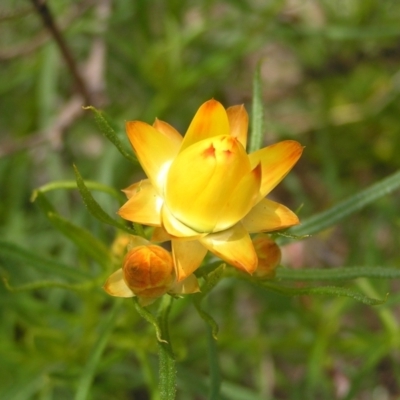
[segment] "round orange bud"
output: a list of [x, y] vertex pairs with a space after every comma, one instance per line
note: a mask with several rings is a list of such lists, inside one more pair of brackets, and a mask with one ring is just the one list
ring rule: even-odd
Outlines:
[[136, 247], [129, 251], [125, 257], [123, 264], [123, 274], [125, 282], [135, 295], [139, 297], [144, 297], [153, 298], [158, 297], [166, 293], [175, 280], [175, 276], [173, 260], [171, 255], [168, 251], [161, 247], [156, 245], [144, 245]]
[[279, 264], [281, 260], [281, 251], [278, 245], [271, 239], [266, 235], [261, 235], [256, 236], [253, 240], [253, 244], [258, 258], [258, 266], [254, 274], [255, 277], [263, 279], [270, 279], [274, 277], [276, 268]]

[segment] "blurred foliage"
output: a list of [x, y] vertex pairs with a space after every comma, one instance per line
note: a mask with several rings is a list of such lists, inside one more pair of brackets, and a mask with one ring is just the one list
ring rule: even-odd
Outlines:
[[[76, 1], [54, 0], [47, 2], [70, 50], [92, 90], [93, 106], [103, 109], [125, 148], [130, 148], [124, 134], [124, 120], [140, 119], [151, 123], [158, 116], [184, 132], [199, 105], [213, 96], [227, 106], [243, 102], [250, 112], [253, 75], [259, 61], [265, 108], [265, 144], [292, 137], [307, 146], [303, 158], [272, 196], [293, 209], [304, 205], [299, 216], [305, 218], [332, 205], [400, 168], [400, 49], [400, 2], [393, 0], [268, 0], [201, 0]], [[0, 285], [0, 398], [5, 400], [46, 399], [156, 399], [157, 345], [152, 327], [142, 320], [131, 301], [120, 302], [108, 297], [100, 288], [106, 277], [118, 267], [122, 254], [116, 229], [97, 221], [85, 208], [77, 190], [67, 188], [50, 191], [31, 202], [32, 190], [52, 181], [74, 181], [74, 163], [83, 177], [120, 190], [136, 180], [140, 168], [128, 162], [99, 132], [92, 113], [75, 106], [76, 87], [63, 57], [29, 1], [3, 0], [0, 6], [0, 185], [0, 269], [12, 289], [39, 282], [32, 290], [11, 292]], [[370, 307], [346, 298], [314, 297], [285, 297], [234, 279], [225, 279], [211, 292], [206, 305], [219, 325], [218, 353], [222, 379], [221, 399], [397, 399], [400, 395], [399, 281], [358, 279], [352, 283], [364, 294], [376, 298], [389, 298], [383, 306]], [[397, 192], [379, 200], [336, 227], [303, 241], [292, 243], [283, 248], [284, 266], [330, 269], [339, 266], [399, 267], [400, 198]], [[209, 385], [209, 366], [206, 354], [208, 328], [189, 299], [175, 300], [171, 312], [171, 331], [178, 360], [178, 399], [206, 399]], [[120, 204], [116, 198], [97, 190], [93, 195], [107, 213], [113, 217]], [[55, 226], [73, 233], [64, 236]], [[52, 282], [60, 287], [45, 287]]]

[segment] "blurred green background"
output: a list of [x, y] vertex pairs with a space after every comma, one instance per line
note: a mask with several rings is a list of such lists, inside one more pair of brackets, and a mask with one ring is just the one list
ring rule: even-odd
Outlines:
[[[227, 106], [243, 103], [250, 112], [253, 73], [260, 61], [265, 109], [265, 144], [292, 138], [307, 146], [301, 160], [271, 197], [296, 210], [302, 204], [301, 219], [314, 214], [400, 169], [400, 2], [393, 0], [199, 0], [96, 0], [77, 1], [53, 0], [47, 3], [84, 81], [91, 104], [103, 110], [128, 149], [124, 131], [125, 120], [139, 119], [152, 123], [155, 117], [166, 120], [183, 134], [199, 105], [213, 97]], [[65, 283], [90, 282], [78, 290], [44, 288], [12, 293], [0, 284], [0, 400], [97, 399], [156, 400], [157, 346], [152, 327], [138, 316], [130, 299], [122, 302], [107, 296], [100, 286], [117, 265], [101, 256], [113, 244], [117, 231], [96, 221], [86, 210], [77, 190], [56, 190], [45, 194], [55, 211], [76, 229], [76, 235], [59, 232], [65, 220], [50, 218], [29, 200], [34, 189], [52, 181], [74, 180], [73, 163], [85, 178], [120, 190], [136, 180], [140, 170], [131, 164], [101, 135], [91, 112], [82, 110], [83, 101], [58, 47], [30, 1], [2, 0], [0, 7], [0, 238], [0, 273], [15, 287], [41, 281]], [[282, 297], [233, 279], [222, 281], [208, 298], [208, 308], [220, 327], [218, 347], [223, 399], [331, 399], [392, 400], [400, 398], [400, 375], [399, 282], [359, 280], [345, 284], [375, 298], [389, 297], [385, 306], [369, 307], [348, 299], [324, 297]], [[283, 249], [283, 265], [294, 268], [330, 268], [344, 266], [399, 266], [400, 198], [397, 192], [382, 199], [329, 230], [304, 241], [293, 242]], [[206, 352], [208, 331], [189, 298], [174, 301], [171, 332], [178, 361], [178, 399], [207, 399], [209, 368]], [[96, 191], [95, 197], [113, 218], [120, 204], [113, 197]]]

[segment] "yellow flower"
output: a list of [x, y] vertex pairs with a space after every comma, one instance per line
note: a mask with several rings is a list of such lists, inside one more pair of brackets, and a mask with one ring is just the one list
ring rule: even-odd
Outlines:
[[125, 190], [128, 200], [119, 211], [119, 215], [127, 220], [156, 227], [152, 240], [158, 241], [171, 240], [173, 257], [178, 281], [183, 280], [198, 268], [208, 250], [235, 267], [250, 273], [256, 271], [258, 260], [249, 233], [274, 231], [299, 224], [297, 216], [284, 206], [264, 197], [283, 179], [300, 157], [303, 149], [299, 142], [288, 140], [269, 146], [248, 155], [246, 151], [248, 116], [243, 106], [234, 106], [226, 109], [217, 101], [209, 100], [200, 107], [183, 138], [171, 125], [157, 119], [152, 126], [140, 121], [127, 122], [126, 127], [128, 136], [137, 157], [148, 178], [132, 185]]
[[193, 274], [188, 276], [185, 280], [177, 283], [173, 259], [171, 253], [159, 246], [155, 245], [140, 237], [132, 236], [130, 244], [130, 249], [126, 255], [123, 263], [123, 267], [114, 272], [107, 280], [104, 286], [104, 290], [110, 295], [120, 297], [132, 297], [137, 296], [140, 302], [143, 306], [150, 304], [158, 298], [166, 293], [175, 294], [185, 294], [199, 291], [198, 283], [196, 278]]

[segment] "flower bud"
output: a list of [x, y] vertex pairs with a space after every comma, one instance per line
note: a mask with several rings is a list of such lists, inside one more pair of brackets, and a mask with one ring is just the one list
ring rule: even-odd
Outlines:
[[175, 280], [175, 276], [173, 260], [171, 255], [168, 251], [157, 245], [142, 245], [134, 248], [127, 253], [123, 263], [123, 276], [127, 285], [137, 297], [153, 298], [158, 297], [166, 293]]
[[262, 279], [270, 279], [274, 278], [276, 268], [279, 264], [281, 260], [281, 251], [278, 245], [271, 239], [267, 235], [261, 234], [256, 236], [253, 240], [253, 244], [258, 258], [258, 266], [253, 276]]

